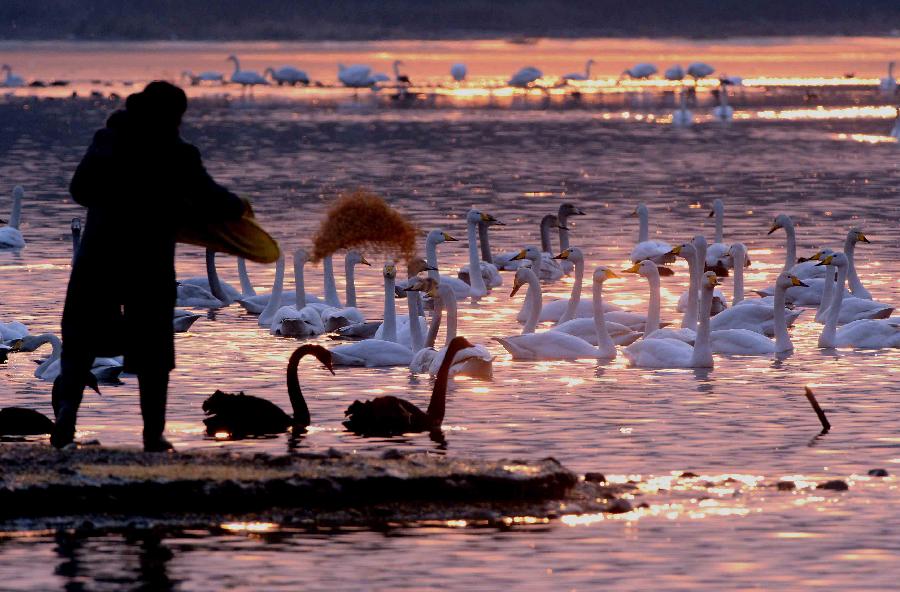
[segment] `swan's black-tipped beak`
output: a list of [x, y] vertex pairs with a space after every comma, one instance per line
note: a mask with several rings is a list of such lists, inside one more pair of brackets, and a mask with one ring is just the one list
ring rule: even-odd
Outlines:
[[770, 235], [780, 228], [781, 227], [777, 225], [773, 225], [767, 233], [767, 235]]
[[424, 266], [424, 271], [438, 271], [438, 268], [434, 266], [426, 266], [425, 268]]
[[556, 228], [563, 230], [571, 230], [566, 226], [560, 225]]
[[6, 224], [9, 223], [5, 220], [3, 219], [0, 219], [0, 224]]
[[715, 213], [715, 211], [713, 210], [711, 210], [708, 215], [708, 217], [714, 217]]
[[96, 377], [91, 372], [87, 372], [88, 378], [86, 378], [85, 385], [95, 391], [98, 395], [102, 396]]
[[325, 366], [327, 370], [329, 370], [332, 375], [335, 375], [335, 372], [332, 365], [330, 364], [328, 364]]
[[510, 298], [514, 297], [522, 286], [522, 284], [514, 284], [513, 288], [510, 294]]

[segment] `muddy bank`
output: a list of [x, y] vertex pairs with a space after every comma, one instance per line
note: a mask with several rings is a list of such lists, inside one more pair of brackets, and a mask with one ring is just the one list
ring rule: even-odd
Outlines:
[[0, 450], [0, 520], [11, 524], [22, 519], [99, 516], [114, 523], [137, 516], [176, 518], [180, 516], [258, 514], [275, 512], [301, 520], [314, 519], [319, 515], [333, 522], [368, 523], [370, 514], [411, 518], [460, 513], [451, 509], [460, 504], [477, 512], [494, 505], [521, 504], [528, 506], [566, 497], [577, 483], [576, 475], [551, 458], [538, 461], [481, 461], [428, 454], [404, 455], [392, 450], [380, 456], [345, 454], [335, 451], [313, 455], [275, 456], [265, 454], [197, 453], [150, 455], [130, 450], [89, 447], [59, 452], [45, 446], [13, 445]]

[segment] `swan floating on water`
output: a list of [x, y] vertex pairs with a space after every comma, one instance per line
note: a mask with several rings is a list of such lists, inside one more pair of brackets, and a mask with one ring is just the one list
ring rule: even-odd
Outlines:
[[258, 397], [246, 395], [242, 392], [238, 394], [225, 393], [218, 390], [203, 402], [202, 408], [208, 417], [204, 419], [207, 436], [219, 436], [225, 434], [232, 439], [283, 433], [290, 429], [295, 436], [304, 431], [311, 423], [311, 416], [306, 402], [301, 390], [298, 377], [298, 367], [302, 358], [308, 355], [313, 355], [334, 375], [331, 353], [320, 345], [307, 344], [297, 348], [290, 356], [287, 367], [287, 389], [292, 411], [290, 416], [272, 402]]
[[237, 55], [231, 55], [226, 60], [234, 63], [234, 70], [230, 78], [230, 82], [241, 85], [244, 92], [249, 88], [251, 91], [255, 85], [269, 85], [269, 82], [261, 75], [257, 72], [248, 70], [241, 70], [239, 61]]
[[893, 73], [895, 65], [894, 61], [888, 62], [887, 76], [881, 79], [879, 86], [881, 93], [887, 95], [892, 95], [896, 94], [897, 88], [897, 83]]
[[25, 82], [22, 77], [14, 74], [11, 66], [7, 64], [3, 64], [0, 68], [0, 72], [5, 72], [5, 77], [0, 82], [0, 87], [10, 88], [21, 87], [25, 86]]
[[633, 79], [646, 79], [657, 73], [657, 68], [655, 65], [648, 63], [640, 63], [623, 71], [621, 75], [627, 76]]
[[197, 86], [204, 82], [223, 84], [225, 82], [223, 73], [215, 71], [204, 71], [195, 75], [189, 70], [182, 71], [182, 78], [187, 78], [192, 86]]
[[[355, 270], [355, 265], [371, 265], [357, 250], [349, 250], [345, 256], [346, 300], [346, 306], [341, 306], [339, 300], [336, 305], [321, 311], [321, 319], [326, 331], [330, 332], [335, 331], [345, 326], [365, 322], [365, 317], [356, 305]], [[332, 265], [328, 257], [329, 263], [325, 272], [328, 279], [326, 291], [326, 299], [331, 293], [332, 289], [335, 285]]]
[[[734, 262], [730, 254], [730, 245], [724, 242], [724, 234], [723, 230], [724, 222], [724, 205], [721, 199], [717, 198], [714, 201], [708, 217], [714, 217], [715, 229], [714, 242], [707, 247], [705, 262], [706, 270], [714, 271], [719, 275], [724, 277], [728, 275], [728, 270], [733, 268]], [[749, 264], [745, 259], [745, 265]]]
[[584, 73], [572, 73], [566, 74], [562, 76], [562, 80], [567, 81], [586, 81], [591, 79], [591, 67], [596, 63], [594, 59], [588, 59], [585, 65], [585, 69]]
[[[52, 382], [59, 376], [61, 369], [60, 359], [62, 351], [62, 342], [58, 337], [52, 334], [47, 334], [25, 336], [22, 340], [24, 351], [33, 351], [45, 344], [50, 344], [52, 348], [51, 355], [38, 365], [34, 373], [35, 378]], [[118, 378], [124, 368], [120, 359], [116, 358], [98, 357], [94, 361], [90, 371], [98, 382], [113, 383], [118, 383]]]
[[[21, 186], [16, 186], [13, 191], [13, 199], [10, 217], [5, 226], [0, 226], [0, 249], [20, 249], [25, 247], [25, 241], [19, 228], [21, 219], [22, 204], [24, 197], [24, 188]], [[0, 224], [5, 223], [1, 219]]]
[[671, 245], [663, 241], [649, 239], [649, 212], [647, 206], [643, 203], [639, 203], [636, 208], [630, 216], [639, 218], [639, 230], [637, 243], [631, 252], [630, 258], [633, 263], [639, 263], [644, 260], [649, 260], [660, 265], [675, 262], [675, 256], [671, 253], [672, 249]]
[[[323, 334], [326, 330], [323, 320], [324, 309], [321, 305], [309, 304], [306, 299], [303, 270], [307, 255], [305, 249], [297, 249], [294, 254], [295, 286], [294, 296], [295, 300], [294, 304], [279, 307], [274, 313], [270, 321], [266, 318], [271, 309], [267, 306], [269, 310], [260, 315], [260, 324], [264, 324], [268, 321], [270, 332], [273, 335], [300, 338], [312, 337]], [[279, 293], [282, 289], [282, 282], [275, 282], [270, 303], [281, 302]], [[284, 260], [280, 258], [276, 274], [283, 276]]]
[[465, 80], [467, 76], [467, 68], [465, 64], [461, 63], [456, 63], [451, 66], [450, 73], [455, 82], [459, 83]]
[[298, 84], [305, 86], [310, 85], [310, 79], [306, 72], [291, 66], [284, 66], [277, 68], [267, 68], [264, 72], [264, 76], [270, 76], [272, 80], [276, 82], [278, 86], [287, 85], [294, 86]]
[[713, 108], [712, 113], [713, 117], [718, 120], [723, 122], [732, 121], [734, 114], [734, 109], [727, 103], [728, 93], [727, 86], [732, 83], [722, 79], [719, 88], [713, 90], [714, 96], [718, 99], [718, 104]]
[[526, 88], [530, 87], [543, 76], [543, 73], [537, 68], [529, 66], [530, 67], [525, 67], [516, 72], [507, 82], [508, 86], [519, 88]]

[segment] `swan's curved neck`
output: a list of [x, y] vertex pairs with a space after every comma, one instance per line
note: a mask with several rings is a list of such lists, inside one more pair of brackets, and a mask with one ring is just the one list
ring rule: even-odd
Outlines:
[[848, 272], [846, 266], [838, 268], [836, 285], [831, 304], [829, 309], [825, 326], [819, 338], [818, 347], [831, 348], [835, 346], [836, 331], [844, 294], [844, 290]]
[[323, 258], [324, 286], [324, 296], [327, 305], [334, 307], [342, 307], [338, 296], [333, 268], [332, 256], [330, 255]]
[[686, 94], [686, 90], [683, 84], [682, 84], [679, 91], [680, 107], [681, 111], [686, 111], [687, 107]]
[[300, 347], [290, 357], [287, 369], [287, 383], [288, 393], [292, 408], [294, 425], [300, 427], [305, 427], [310, 425], [311, 419], [308, 407], [301, 390], [298, 377], [298, 366], [301, 359], [307, 352], [304, 347]]
[[382, 338], [386, 341], [397, 342], [396, 321], [395, 296], [395, 282], [393, 278], [389, 276], [384, 276], [384, 310], [383, 333]]
[[223, 291], [217, 271], [215, 260], [216, 252], [208, 248], [206, 251], [206, 265], [210, 290], [214, 297], [227, 305], [230, 301], [228, 297]]
[[558, 320], [558, 325], [574, 318], [580, 303], [584, 270], [584, 260], [578, 257], [575, 262], [575, 276], [569, 301], [562, 317]]
[[8, 223], [8, 226], [14, 228], [18, 229], [20, 224], [22, 205], [22, 195], [20, 191], [14, 191], [13, 198], [12, 209]]
[[724, 215], [724, 207], [717, 203], [714, 210], [715, 222], [715, 232], [714, 243], [724, 243], [723, 235]]
[[792, 350], [793, 346], [789, 335], [787, 329], [786, 313], [785, 309], [786, 303], [786, 288], [776, 285], [773, 301], [774, 303], [774, 326], [776, 342], [776, 350], [780, 352]]
[[[418, 304], [418, 298], [420, 293], [416, 291], [408, 291], [406, 294], [407, 298], [408, 314], [408, 319], [410, 331], [411, 344], [413, 353], [416, 353], [424, 347], [424, 339], [419, 321], [420, 314]], [[411, 276], [410, 282], [413, 280]]]
[[614, 343], [611, 338], [606, 327], [602, 299], [602, 283], [598, 282], [594, 282], [593, 287], [593, 308], [595, 328], [597, 333], [598, 349], [601, 356], [615, 358], [617, 353]]
[[469, 244], [469, 267], [470, 285], [472, 288], [473, 297], [485, 295], [487, 291], [481, 271], [480, 261], [477, 242], [477, 235], [476, 222], [469, 222], [467, 225], [467, 236]]
[[437, 249], [437, 241], [429, 237], [426, 241], [426, 261], [429, 267], [435, 268], [428, 271], [428, 276], [435, 280], [440, 280], [440, 275], [438, 270]]
[[50, 356], [38, 366], [34, 373], [35, 377], [41, 378], [51, 365], [60, 359], [62, 350], [62, 342], [57, 336], [50, 334], [46, 334], [39, 337], [39, 341], [38, 346], [48, 343], [52, 345], [52, 351]]
[[698, 319], [698, 302], [699, 280], [700, 275], [698, 262], [700, 261], [699, 252], [696, 252], [693, 256], [689, 256], [687, 259], [689, 270], [689, 288], [687, 305], [683, 317], [681, 327], [696, 331]]
[[567, 250], [570, 246], [568, 230], [568, 220], [566, 214], [560, 214], [558, 217], [560, 248], [560, 252]]
[[541, 250], [546, 253], [553, 253], [553, 243], [550, 239], [550, 227], [552, 223], [552, 218], [544, 218], [541, 222]]
[[234, 63], [234, 74], [237, 74], [240, 70], [240, 64], [238, 58], [234, 56], [232, 56], [228, 59]]
[[649, 215], [646, 208], [641, 208], [638, 210], [639, 222], [639, 230], [638, 243], [649, 241]]
[[527, 320], [523, 330], [523, 334], [534, 333], [538, 322], [542, 306], [542, 294], [539, 280], [532, 270], [528, 270], [527, 275], [528, 289], [525, 297], [529, 307]]
[[660, 278], [657, 272], [647, 276], [648, 283], [650, 288], [650, 298], [644, 332], [645, 337], [659, 329], [660, 321]]
[[591, 75], [591, 68], [593, 64], [593, 62], [591, 61], [587, 61], [585, 67], [585, 77], [589, 79], [590, 79]]
[[491, 251], [489, 239], [489, 226], [483, 222], [479, 222], [478, 228], [479, 234], [479, 240], [482, 260], [488, 263], [493, 264], [492, 252]]
[[447, 351], [437, 374], [430, 401], [427, 409], [426, 414], [430, 423], [433, 428], [438, 428], [442, 423], [445, 415], [446, 401], [446, 395], [449, 376], [450, 368], [454, 361], [455, 355], [462, 348], [458, 346], [450, 346]]
[[399, 63], [395, 61], [393, 64], [393, 71], [396, 79], [400, 76], [399, 67]]
[[439, 295], [443, 305], [447, 312], [446, 341], [448, 345], [457, 334], [458, 322], [458, 311], [457, 300], [454, 292], [449, 286], [441, 286], [439, 289]]
[[784, 227], [786, 238], [786, 256], [783, 271], [789, 271], [796, 262], [796, 243], [795, 228], [793, 222], [789, 221]]
[[701, 306], [700, 315], [692, 357], [692, 367], [713, 367], [713, 361], [710, 343], [710, 320], [713, 295], [713, 289], [709, 288], [702, 289], [700, 301]]
[[733, 275], [734, 273], [732, 306], [736, 305], [744, 299], [744, 263], [746, 259], [746, 255], [743, 249], [738, 248], [734, 250], [733, 255]]
[[270, 324], [276, 312], [280, 306], [281, 297], [283, 289], [285, 262], [283, 254], [276, 262], [276, 269], [274, 282], [268, 303], [260, 315], [259, 322], [262, 325]]
[[251, 282], [247, 271], [246, 260], [242, 257], [237, 257], [237, 263], [238, 271], [241, 287], [242, 296], [255, 296], [256, 292]]
[[826, 267], [826, 273], [824, 277], [824, 284], [820, 304], [816, 312], [814, 320], [821, 323], [823, 319], [827, 319], [834, 293], [835, 285], [835, 267], [830, 265]]
[[305, 258], [302, 256], [295, 255], [293, 264], [294, 270], [295, 294], [295, 307], [298, 311], [303, 309], [306, 305], [305, 280], [304, 272]]
[[345, 285], [346, 303], [346, 307], [357, 307], [356, 299], [355, 276], [355, 267], [352, 261], [347, 258], [345, 260], [345, 269], [346, 287]]

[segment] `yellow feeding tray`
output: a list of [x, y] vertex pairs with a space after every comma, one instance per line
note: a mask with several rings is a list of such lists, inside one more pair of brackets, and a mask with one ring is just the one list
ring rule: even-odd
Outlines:
[[241, 219], [213, 223], [205, 222], [190, 223], [180, 228], [177, 233], [178, 242], [209, 248], [217, 252], [221, 252], [241, 257], [257, 263], [274, 263], [281, 255], [278, 243], [258, 223], [248, 202], [247, 207]]

